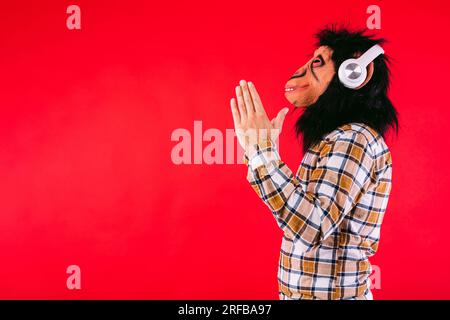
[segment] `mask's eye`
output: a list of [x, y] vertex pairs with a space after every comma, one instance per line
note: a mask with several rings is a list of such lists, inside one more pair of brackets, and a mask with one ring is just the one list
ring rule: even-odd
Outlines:
[[322, 60], [318, 58], [317, 58], [313, 60], [312, 65], [314, 67], [318, 67], [322, 65]]

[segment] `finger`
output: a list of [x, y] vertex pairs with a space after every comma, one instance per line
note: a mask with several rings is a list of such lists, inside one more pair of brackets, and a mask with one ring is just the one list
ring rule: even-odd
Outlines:
[[283, 109], [279, 111], [276, 117], [271, 121], [273, 124], [274, 128], [280, 129], [281, 130], [283, 124], [286, 116], [289, 110], [288, 108], [283, 108]]
[[235, 128], [238, 128], [239, 125], [241, 120], [240, 117], [240, 115], [236, 104], [236, 100], [233, 98], [232, 97], [230, 102], [231, 106], [231, 109], [233, 117], [233, 121], [234, 121]]
[[236, 86], [235, 90], [237, 99], [238, 107], [241, 113], [241, 118], [244, 122], [247, 117], [247, 112], [241, 88], [240, 86]]
[[247, 112], [247, 116], [253, 115], [255, 112], [254, 106], [252, 101], [251, 98], [250, 93], [249, 93], [247, 84], [245, 80], [241, 80], [240, 83], [240, 84], [242, 91], [245, 105]]
[[251, 97], [254, 104], [255, 110], [257, 113], [261, 113], [266, 114], [265, 110], [263, 106], [259, 95], [256, 89], [256, 88], [252, 82], [248, 82], [248, 86]]
[[238, 109], [240, 113], [241, 121], [245, 122], [247, 118], [247, 113], [244, 102], [242, 94], [241, 87], [240, 86], [236, 86], [235, 90], [237, 99]]

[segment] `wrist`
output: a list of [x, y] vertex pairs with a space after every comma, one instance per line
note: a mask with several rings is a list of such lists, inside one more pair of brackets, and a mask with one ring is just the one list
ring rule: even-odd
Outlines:
[[264, 138], [266, 139], [261, 140], [257, 143], [249, 144], [245, 150], [244, 158], [247, 158], [246, 164], [250, 165], [253, 169], [263, 164], [266, 164], [272, 161], [276, 161], [280, 159], [275, 143], [269, 138]]

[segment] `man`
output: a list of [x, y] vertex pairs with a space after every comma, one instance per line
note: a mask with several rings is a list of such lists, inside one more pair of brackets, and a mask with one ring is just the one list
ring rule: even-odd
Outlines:
[[304, 109], [296, 124], [297, 135], [302, 134], [305, 155], [295, 175], [281, 159], [274, 142], [280, 133], [288, 108], [282, 109], [274, 119], [269, 120], [253, 83], [242, 80], [236, 88], [236, 98], [231, 99], [232, 114], [239, 141], [245, 149], [244, 161], [248, 168], [247, 179], [255, 191], [272, 212], [280, 228], [284, 231], [279, 259], [279, 299], [372, 299], [369, 276], [372, 270], [368, 258], [378, 250], [380, 230], [391, 189], [392, 167], [391, 155], [384, 139], [388, 127], [398, 128], [397, 112], [387, 96], [389, 80], [388, 58], [381, 54], [366, 66], [367, 76], [360, 86], [352, 88], [345, 87], [337, 73], [340, 64], [350, 58], [357, 58], [373, 46], [383, 44], [384, 40], [365, 35], [363, 31], [352, 31], [330, 27], [317, 32], [317, 48], [309, 61], [295, 72], [285, 85], [285, 98], [296, 107]]

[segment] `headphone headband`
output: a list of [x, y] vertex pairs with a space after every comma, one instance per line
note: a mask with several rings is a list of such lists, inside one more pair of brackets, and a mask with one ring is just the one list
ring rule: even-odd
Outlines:
[[360, 65], [365, 67], [377, 57], [381, 54], [384, 54], [384, 51], [381, 46], [380, 46], [376, 44], [369, 49], [362, 55], [357, 59], [360, 63]]

